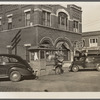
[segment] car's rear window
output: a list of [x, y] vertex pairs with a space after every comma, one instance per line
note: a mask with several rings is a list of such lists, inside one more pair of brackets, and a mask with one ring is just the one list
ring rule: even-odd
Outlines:
[[0, 56], [0, 63], [4, 62], [7, 63], [11, 63], [9, 62], [15, 63], [20, 62], [17, 58], [5, 56]]
[[10, 60], [10, 62], [19, 62], [17, 59], [13, 58], [9, 58]]

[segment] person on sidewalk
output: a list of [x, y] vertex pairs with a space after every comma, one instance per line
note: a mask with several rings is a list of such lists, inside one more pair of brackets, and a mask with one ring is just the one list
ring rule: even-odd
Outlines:
[[59, 55], [55, 54], [55, 71], [57, 71], [57, 69], [60, 69], [60, 72], [56, 72], [60, 74], [64, 72], [62, 68], [63, 62], [63, 57], [62, 57]]

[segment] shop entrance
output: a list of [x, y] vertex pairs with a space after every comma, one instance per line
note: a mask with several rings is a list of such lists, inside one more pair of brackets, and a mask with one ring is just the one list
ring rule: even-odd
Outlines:
[[64, 54], [64, 61], [68, 61], [71, 60], [71, 56], [70, 52], [71, 54], [69, 46], [66, 42], [62, 41], [61, 41], [56, 44], [56, 48], [62, 50], [60, 52], [63, 56]]

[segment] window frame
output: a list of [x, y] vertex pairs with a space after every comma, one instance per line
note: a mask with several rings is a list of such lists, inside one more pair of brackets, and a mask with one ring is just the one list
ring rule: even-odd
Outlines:
[[[31, 18], [31, 10], [29, 10], [25, 12], [25, 26], [30, 26], [31, 20], [30, 22]], [[29, 15], [29, 19], [28, 17]]]
[[68, 15], [64, 12], [59, 12], [58, 15], [58, 26], [59, 24], [61, 29], [61, 26], [65, 27], [66, 31], [68, 27]]
[[[51, 12], [44, 10], [42, 10], [42, 25], [47, 26], [51, 26]], [[49, 20], [48, 17], [48, 13], [49, 15]], [[48, 25], [48, 23], [49, 23], [49, 24]]]
[[13, 23], [12, 25], [13, 19], [13, 14], [9, 14], [11, 15], [7, 15], [8, 23], [8, 30], [13, 28]]
[[[29, 26], [32, 24], [31, 23], [31, 9], [26, 9], [25, 11], [24, 9], [25, 17], [25, 26]], [[28, 20], [27, 17], [26, 18], [28, 11], [30, 14], [30, 18]], [[27, 23], [27, 21], [29, 21], [29, 25]]]
[[89, 47], [97, 47], [98, 45], [98, 38], [96, 37], [92, 38], [89, 38]]
[[73, 22], [73, 31], [77, 33], [78, 31], [79, 33], [79, 21], [74, 19]]

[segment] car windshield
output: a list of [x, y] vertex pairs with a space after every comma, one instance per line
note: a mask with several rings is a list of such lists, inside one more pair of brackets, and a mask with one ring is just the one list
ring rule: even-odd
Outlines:
[[80, 61], [84, 61], [85, 59], [86, 58], [82, 57], [78, 60]]
[[74, 61], [84, 61], [85, 59], [85, 57], [74, 57]]
[[74, 61], [79, 61], [79, 57], [74, 57]]

